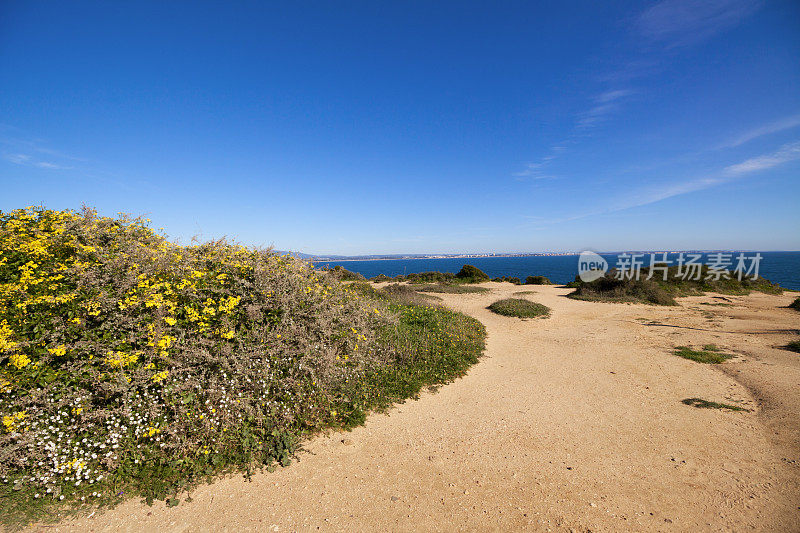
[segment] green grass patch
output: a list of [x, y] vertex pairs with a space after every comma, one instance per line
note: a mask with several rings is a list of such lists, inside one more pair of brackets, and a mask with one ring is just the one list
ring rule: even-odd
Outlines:
[[438, 293], [453, 294], [486, 293], [490, 291], [488, 288], [457, 284], [428, 284], [424, 285], [412, 285], [413, 290], [424, 293]]
[[735, 405], [710, 401], [698, 398], [689, 398], [682, 400], [682, 403], [696, 408], [715, 409], [722, 409], [734, 411], [750, 411], [748, 409]]
[[497, 301], [490, 305], [488, 309], [500, 315], [525, 318], [547, 317], [550, 313], [550, 308], [542, 304], [518, 298], [509, 298]]
[[673, 353], [678, 356], [701, 363], [710, 364], [718, 364], [734, 357], [733, 355], [722, 353], [714, 344], [709, 344], [704, 346], [702, 350], [694, 350], [686, 346], [680, 346], [676, 347]]

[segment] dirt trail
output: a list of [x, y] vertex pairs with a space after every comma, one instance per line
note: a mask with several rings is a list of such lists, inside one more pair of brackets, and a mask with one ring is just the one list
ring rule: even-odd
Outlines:
[[[589, 303], [564, 298], [568, 290], [551, 287], [522, 288], [490, 283], [491, 294], [443, 295], [446, 303], [483, 321], [489, 333], [485, 358], [462, 379], [383, 414], [371, 415], [363, 428], [316, 438], [293, 466], [245, 481], [238, 475], [195, 490], [191, 502], [167, 509], [162, 502], [150, 508], [133, 499], [111, 511], [49, 527], [45, 531], [259, 531], [360, 530], [390, 531], [514, 530], [597, 531], [800, 530], [800, 356], [780, 349], [800, 328], [800, 313], [784, 308], [796, 295], [735, 297], [723, 306], [711, 296], [684, 299], [679, 308]], [[484, 308], [493, 301], [522, 289], [536, 292], [522, 296], [552, 307], [551, 318], [526, 321], [494, 315]], [[715, 343], [740, 357], [717, 368], [678, 358], [670, 353], [674, 345]], [[735, 412], [693, 408], [680, 402], [690, 397], [740, 404], [752, 412]]]

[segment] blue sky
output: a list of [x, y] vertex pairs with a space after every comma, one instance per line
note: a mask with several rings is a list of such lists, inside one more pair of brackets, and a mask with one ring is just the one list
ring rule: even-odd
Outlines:
[[208, 239], [225, 235], [244, 243], [317, 253], [393, 253], [720, 248], [800, 251], [800, 3], [792, 1], [547, 2], [6, 2], [0, 3], [0, 211], [39, 203], [56, 209], [95, 206], [102, 214], [146, 214], [171, 237]]

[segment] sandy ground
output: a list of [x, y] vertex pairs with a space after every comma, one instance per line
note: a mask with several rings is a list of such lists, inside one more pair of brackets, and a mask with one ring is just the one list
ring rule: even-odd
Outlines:
[[[315, 438], [292, 466], [245, 481], [238, 475], [195, 490], [191, 501], [169, 509], [161, 502], [150, 508], [134, 499], [110, 511], [42, 528], [46, 531], [443, 531], [464, 530], [605, 531], [800, 531], [800, 355], [779, 348], [800, 332], [800, 313], [784, 308], [798, 293], [717, 298], [712, 295], [682, 299], [680, 308], [580, 302], [563, 297], [569, 290], [552, 287], [520, 287], [489, 283], [491, 295], [442, 295], [448, 305], [480, 319], [489, 331], [486, 357], [462, 379], [383, 414], [371, 415], [363, 428]], [[484, 308], [493, 301], [520, 290], [536, 291], [522, 296], [546, 304], [554, 310], [549, 319], [522, 320], [494, 315]], [[714, 343], [739, 357], [720, 366], [703, 365], [671, 355], [673, 346]], [[738, 412], [694, 408], [680, 402], [689, 397], [739, 404], [752, 411]]]

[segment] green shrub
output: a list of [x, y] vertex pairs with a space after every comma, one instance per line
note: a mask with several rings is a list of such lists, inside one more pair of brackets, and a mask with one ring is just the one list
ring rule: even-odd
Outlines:
[[521, 280], [517, 277], [513, 277], [503, 276], [504, 277], [500, 277], [492, 278], [491, 281], [496, 282], [506, 282], [511, 283], [515, 285], [519, 285], [521, 284]]
[[525, 283], [531, 285], [551, 285], [552, 283], [547, 277], [543, 276], [527, 276]]
[[455, 276], [460, 282], [471, 283], [477, 283], [489, 281], [489, 276], [475, 266], [471, 265], [465, 264]]
[[336, 279], [340, 281], [364, 281], [366, 278], [362, 274], [349, 271], [340, 265], [336, 265], [331, 269], [327, 268], [327, 265], [322, 271]]
[[248, 249], [221, 241], [187, 247], [172, 244], [153, 232], [142, 219], [98, 217], [91, 209], [80, 213], [32, 208], [0, 214], [0, 414], [4, 425], [0, 429], [0, 517], [5, 523], [24, 522], [58, 505], [115, 504], [120, 494], [162, 499], [218, 474], [233, 470], [246, 472], [271, 464], [288, 464], [298, 443], [308, 434], [328, 426], [349, 426], [362, 422], [366, 412], [417, 393], [422, 387], [446, 382], [462, 374], [481, 354], [485, 332], [479, 322], [449, 310], [397, 303], [388, 291], [375, 296], [367, 283], [342, 284], [295, 257]]
[[718, 364], [734, 357], [733, 355], [722, 353], [720, 351], [715, 345], [705, 345], [702, 350], [694, 350], [685, 346], [680, 346], [675, 349], [673, 353], [678, 356], [698, 362], [708, 364]]
[[455, 279], [455, 275], [451, 273], [433, 272], [423, 272], [419, 273], [413, 273], [405, 275], [401, 281], [406, 281], [410, 283], [438, 283], [453, 282]]
[[798, 297], [787, 307], [800, 311], [800, 297]]
[[[702, 265], [699, 271], [699, 279], [681, 279], [678, 275], [678, 266], [669, 267], [667, 271], [667, 279], [663, 280], [663, 271], [656, 270], [651, 281], [657, 283], [660, 287], [676, 296], [683, 296], [698, 295], [707, 292], [735, 295], [746, 295], [753, 291], [761, 292], [769, 294], [782, 294], [782, 288], [760, 276], [754, 280], [749, 277], [744, 277], [740, 281], [733, 272], [727, 272], [728, 280], [721, 276], [719, 280], [715, 279], [707, 265]], [[650, 268], [643, 268], [640, 276], [643, 280], [650, 275]]]
[[790, 342], [786, 345], [786, 349], [790, 350], [791, 351], [800, 353], [800, 340], [795, 340]]
[[625, 302], [640, 302], [658, 305], [677, 305], [672, 295], [653, 281], [642, 279], [627, 279], [623, 280], [617, 279], [612, 272], [598, 279], [587, 283], [579, 282], [574, 292], [567, 296], [576, 299], [592, 301]]
[[509, 298], [497, 301], [490, 305], [488, 309], [500, 315], [517, 317], [522, 318], [545, 317], [549, 316], [550, 312], [550, 308], [542, 304], [528, 301], [528, 300], [516, 298]]
[[394, 302], [409, 305], [435, 305], [443, 300], [439, 297], [429, 294], [422, 294], [411, 287], [412, 286], [394, 283], [380, 289], [379, 296], [385, 295], [390, 300]]
[[730, 279], [705, 279], [712, 275], [707, 266], [703, 264], [699, 271], [700, 280], [677, 278], [678, 267], [669, 267], [666, 280], [663, 280], [663, 271], [656, 271], [652, 279], [648, 279], [650, 268], [642, 268], [638, 279], [629, 279], [621, 280], [616, 278], [617, 271], [613, 269], [600, 278], [591, 282], [584, 282], [578, 277], [566, 286], [577, 290], [567, 296], [583, 300], [617, 302], [640, 302], [661, 305], [676, 305], [675, 297], [698, 295], [708, 292], [737, 295], [747, 295], [753, 290], [770, 294], [782, 294], [782, 288], [761, 277], [754, 280], [746, 277], [739, 281], [732, 273], [728, 273]]

